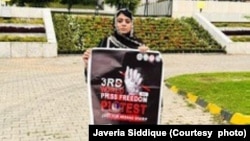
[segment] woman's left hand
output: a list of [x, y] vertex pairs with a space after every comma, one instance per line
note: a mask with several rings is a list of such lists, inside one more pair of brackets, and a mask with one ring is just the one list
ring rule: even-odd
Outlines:
[[139, 51], [141, 52], [145, 52], [149, 50], [149, 47], [145, 46], [146, 45], [142, 45], [138, 47]]

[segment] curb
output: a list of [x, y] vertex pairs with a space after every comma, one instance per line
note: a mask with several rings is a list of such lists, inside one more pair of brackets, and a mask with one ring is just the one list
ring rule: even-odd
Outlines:
[[176, 86], [165, 83], [165, 86], [171, 90], [173, 92], [177, 94], [181, 95], [185, 97], [191, 102], [196, 104], [206, 109], [208, 109], [209, 112], [214, 115], [219, 115], [224, 119], [222, 120], [226, 120], [228, 123], [240, 125], [250, 124], [250, 115], [246, 115], [239, 113], [231, 113], [226, 110], [221, 108], [215, 104], [211, 103], [209, 103], [206, 101], [202, 99], [190, 92], [186, 92], [177, 88]]

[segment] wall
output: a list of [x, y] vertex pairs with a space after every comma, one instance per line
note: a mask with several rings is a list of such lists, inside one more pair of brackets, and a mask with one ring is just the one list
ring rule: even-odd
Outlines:
[[[214, 26], [211, 22], [211, 20], [217, 21], [211, 17], [207, 18], [205, 13], [205, 15], [201, 13], [195, 13], [193, 16], [193, 17], [199, 24], [203, 26], [204, 30], [205, 29], [213, 36], [216, 41], [224, 47], [228, 55], [229, 54], [250, 54], [250, 42], [234, 42], [228, 37], [218, 28]], [[218, 21], [236, 21], [236, 19], [230, 19], [233, 17], [225, 17], [224, 19], [222, 15], [220, 20], [219, 18]], [[247, 22], [242, 18], [237, 18], [237, 22]], [[250, 22], [249, 20], [248, 22]]]
[[200, 12], [200, 9], [202, 9], [201, 12], [204, 13], [223, 14], [224, 14], [225, 17], [230, 14], [246, 14], [250, 15], [250, 3], [248, 2], [237, 2], [219, 1], [199, 1], [181, 0], [173, 0], [172, 15], [172, 17], [180, 17], [187, 16], [191, 17], [194, 13]]
[[57, 50], [57, 42], [54, 30], [54, 26], [53, 23], [50, 9], [42, 8], [33, 8], [13, 7], [0, 7], [0, 16], [3, 17], [11, 17], [32, 18], [43, 18], [46, 34], [47, 42], [0, 42], [0, 58], [21, 57], [55, 57], [58, 55]]
[[[163, 15], [167, 15], [168, 9], [172, 9], [171, 17], [175, 18], [188, 17], [194, 17], [199, 24], [201, 24], [214, 38], [217, 42], [223, 46], [228, 54], [250, 54], [250, 42], [234, 42], [224, 34], [221, 30], [214, 26], [211, 22], [215, 21], [218, 22], [250, 22], [250, 19], [245, 18], [245, 16], [250, 17], [250, 2], [240, 2], [218, 1], [206, 1], [184, 0], [172, 0], [173, 3], [166, 3], [170, 1], [161, 2], [161, 7], [162, 5], [166, 6], [165, 9], [160, 7], [159, 2], [158, 4], [150, 5], [152, 9], [148, 9], [151, 14], [163, 13]], [[137, 14], [143, 16], [145, 7], [143, 6], [138, 8]], [[160, 14], [157, 15], [161, 16]]]

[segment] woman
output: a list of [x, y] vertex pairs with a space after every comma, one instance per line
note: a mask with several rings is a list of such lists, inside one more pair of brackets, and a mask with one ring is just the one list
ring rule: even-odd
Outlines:
[[[91, 84], [100, 84], [100, 81], [103, 82], [103, 78], [105, 83], [101, 83], [106, 87], [106, 82], [110, 82], [106, 79], [113, 78], [117, 78], [114, 80], [122, 80], [115, 84], [122, 84], [126, 90], [121, 92], [123, 95], [127, 94], [131, 97], [136, 97], [142, 89], [144, 89], [143, 85], [144, 79], [148, 79], [143, 76], [143, 71], [137, 68], [144, 68], [148, 62], [144, 61], [135, 61], [137, 52], [132, 52], [134, 53], [128, 52], [130, 53], [124, 55], [123, 62], [123, 66], [127, 66], [124, 68], [120, 68], [118, 67], [112, 70], [101, 75], [98, 74], [96, 79], [91, 80]], [[146, 46], [145, 46], [141, 40], [135, 37], [133, 27], [133, 17], [131, 12], [127, 9], [119, 9], [115, 15], [113, 23], [114, 30], [113, 34], [109, 36], [102, 39], [97, 47], [108, 48], [116, 48], [133, 49], [137, 49], [141, 52], [145, 52], [150, 49]], [[105, 112], [110, 113], [119, 113], [122, 115], [131, 114], [130, 112], [135, 114], [141, 114], [143, 118], [144, 116], [149, 117], [147, 120], [147, 123], [154, 123], [157, 117], [151, 115], [152, 113], [159, 112], [156, 109], [159, 107], [154, 107], [149, 110], [145, 110], [146, 104], [144, 103], [140, 103], [140, 113], [135, 113], [138, 112], [138, 106], [136, 109], [138, 103], [134, 103], [128, 102], [130, 104], [123, 104], [122, 112], [120, 107], [122, 107], [119, 103], [113, 102], [111, 109], [109, 106], [100, 108], [99, 106], [101, 100], [100, 93], [97, 97], [100, 101], [93, 101], [93, 105], [97, 106], [97, 109], [102, 109], [102, 112], [94, 112], [96, 116], [95, 123], [100, 124], [110, 122], [110, 124], [134, 124], [130, 121], [128, 119], [124, 119], [120, 121], [113, 120], [109, 121], [106, 121], [106, 118], [97, 118], [103, 116]], [[91, 54], [91, 49], [87, 49], [83, 54], [83, 58], [85, 65], [85, 76], [87, 76], [87, 71], [88, 61]], [[157, 104], [152, 104], [149, 102], [151, 106]], [[130, 105], [136, 105], [136, 106], [132, 107]], [[127, 111], [125, 111], [125, 107], [127, 107]], [[142, 122], [140, 123], [145, 124], [146, 122]], [[155, 97], [150, 96], [151, 99]], [[146, 90], [142, 90], [146, 93]], [[118, 88], [123, 88], [122, 86]], [[132, 111], [133, 107], [134, 108], [133, 112]], [[150, 91], [154, 91], [153, 89]], [[110, 102], [111, 100], [107, 100]]]
[[[125, 8], [117, 11], [114, 18], [113, 25], [114, 29], [114, 33], [111, 35], [102, 39], [98, 46], [98, 47], [111, 48], [128, 48], [139, 49], [139, 51], [144, 52], [145, 52], [150, 49], [149, 48], [143, 44], [143, 42], [139, 39], [135, 37], [133, 29], [133, 17], [132, 12]], [[91, 54], [91, 49], [87, 49], [84, 53], [82, 58], [83, 58], [85, 65], [85, 76], [86, 74], [86, 69], [88, 65], [88, 60]]]

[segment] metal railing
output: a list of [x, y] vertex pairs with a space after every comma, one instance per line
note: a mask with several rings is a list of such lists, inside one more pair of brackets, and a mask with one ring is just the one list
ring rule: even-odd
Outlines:
[[134, 13], [138, 16], [171, 16], [172, 14], [172, 6], [173, 0], [166, 0], [166, 1], [149, 3], [147, 0], [143, 5], [142, 5], [138, 7], [136, 13]]

